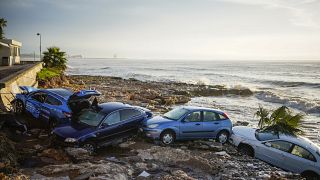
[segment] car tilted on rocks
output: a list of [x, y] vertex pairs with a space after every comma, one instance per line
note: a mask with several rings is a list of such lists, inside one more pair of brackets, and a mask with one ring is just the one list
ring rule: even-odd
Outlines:
[[107, 103], [103, 103], [93, 107], [87, 109], [83, 109], [77, 116], [73, 117], [72, 123], [68, 126], [60, 127], [55, 128], [52, 132], [53, 143], [64, 146], [81, 147], [91, 152], [95, 151], [99, 147], [114, 144], [120, 143], [124, 139], [129, 138], [136, 134], [141, 126], [143, 121], [151, 117], [152, 113], [147, 109], [141, 107], [115, 102], [111, 102]]
[[233, 128], [233, 132], [230, 138], [230, 142], [236, 146], [237, 146], [239, 151], [243, 153], [257, 158], [273, 165], [281, 168], [295, 173], [299, 173], [308, 179], [320, 179], [320, 148], [315, 144], [309, 140], [305, 138], [298, 136], [292, 136], [279, 133], [261, 131], [258, 129], [247, 127], [241, 126], [237, 126]]
[[91, 106], [91, 103], [88, 99], [93, 96], [99, 96], [101, 93], [95, 90], [81, 90], [77, 92], [73, 92], [69, 90], [60, 88], [54, 89], [39, 89], [27, 86], [20, 86], [22, 93], [17, 94], [15, 99], [12, 103], [16, 112], [19, 113], [24, 113], [31, 114], [32, 117], [40, 120], [48, 125], [52, 128], [59, 124], [69, 123], [72, 115], [75, 114], [83, 109]]
[[142, 130], [146, 136], [155, 140], [159, 140], [165, 145], [173, 144], [175, 140], [207, 139], [214, 138], [221, 143], [226, 143], [231, 133], [232, 125], [231, 121], [225, 113], [219, 110], [209, 108], [190, 106], [182, 106], [184, 107], [179, 107], [168, 112], [161, 116], [157, 116], [147, 120], [144, 122]]

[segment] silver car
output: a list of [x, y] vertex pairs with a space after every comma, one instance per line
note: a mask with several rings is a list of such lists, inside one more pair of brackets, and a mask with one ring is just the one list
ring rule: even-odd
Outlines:
[[235, 126], [229, 141], [239, 148], [237, 149], [242, 153], [262, 160], [273, 165], [281, 168], [295, 173], [299, 173], [308, 179], [320, 179], [320, 148], [315, 144], [309, 140], [305, 138], [298, 136], [298, 137], [281, 134], [276, 134], [269, 132], [262, 132], [257, 129], [253, 128], [240, 126]]

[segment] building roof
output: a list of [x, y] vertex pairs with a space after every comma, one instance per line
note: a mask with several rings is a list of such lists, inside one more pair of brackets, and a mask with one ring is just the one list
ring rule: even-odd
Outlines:
[[8, 44], [0, 42], [0, 46], [9, 47], [10, 47]]
[[22, 43], [12, 39], [2, 39], [1, 38], [0, 43], [8, 44], [6, 45], [13, 46], [17, 46], [21, 47], [22, 45]]

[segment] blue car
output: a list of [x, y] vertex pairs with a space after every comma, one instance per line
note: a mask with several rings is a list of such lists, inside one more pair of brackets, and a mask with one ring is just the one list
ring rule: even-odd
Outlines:
[[199, 107], [187, 106], [183, 106], [185, 107], [180, 107], [166, 113], [162, 116], [157, 116], [145, 121], [143, 127], [143, 131], [147, 137], [151, 138], [155, 140], [159, 140], [165, 145], [173, 144], [175, 140], [207, 139], [214, 138], [221, 143], [225, 143], [227, 142], [232, 130], [232, 122], [225, 113], [219, 110], [207, 108]]
[[128, 138], [136, 134], [141, 127], [143, 121], [151, 117], [152, 113], [147, 109], [141, 107], [115, 102], [110, 102], [97, 105], [88, 109], [84, 109], [75, 117], [70, 125], [62, 127], [56, 127], [53, 131], [54, 142], [63, 146], [82, 147], [90, 152], [94, 152], [98, 147], [105, 146], [118, 143], [123, 139]]
[[55, 126], [60, 124], [69, 123], [73, 114], [75, 114], [79, 111], [84, 108], [88, 108], [91, 104], [88, 99], [92, 96], [98, 96], [101, 94], [95, 90], [82, 90], [75, 93], [69, 90], [65, 89], [39, 89], [27, 86], [20, 86], [22, 93], [16, 95], [16, 97], [13, 103], [17, 113], [23, 113], [25, 112], [32, 115], [34, 118], [44, 122], [46, 124], [51, 128], [55, 127]]

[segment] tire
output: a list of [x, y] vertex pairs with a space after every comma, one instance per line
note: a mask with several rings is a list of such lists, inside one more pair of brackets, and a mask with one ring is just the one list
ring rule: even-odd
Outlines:
[[89, 152], [89, 154], [93, 154], [96, 150], [97, 147], [96, 146], [94, 143], [84, 143], [81, 147]]
[[238, 147], [238, 150], [241, 154], [246, 155], [252, 157], [254, 157], [254, 152], [253, 148], [249, 145], [244, 144], [240, 144]]
[[25, 107], [22, 101], [20, 100], [16, 100], [14, 103], [14, 110], [16, 114], [23, 114], [25, 110]]
[[228, 142], [229, 138], [229, 132], [224, 130], [223, 130], [219, 132], [216, 137], [216, 141], [222, 144], [224, 144]]
[[52, 130], [57, 126], [58, 122], [56, 119], [52, 118], [50, 118], [49, 120], [48, 129], [50, 134]]
[[174, 143], [175, 139], [175, 133], [171, 130], [167, 130], [163, 132], [162, 131], [160, 138], [162, 144], [166, 146], [168, 145], [172, 145]]
[[301, 172], [301, 176], [307, 179], [308, 180], [319, 180], [320, 179], [320, 175], [319, 175], [316, 173], [312, 171], [306, 171], [302, 173]]

